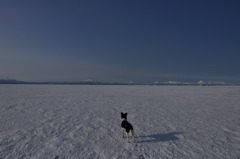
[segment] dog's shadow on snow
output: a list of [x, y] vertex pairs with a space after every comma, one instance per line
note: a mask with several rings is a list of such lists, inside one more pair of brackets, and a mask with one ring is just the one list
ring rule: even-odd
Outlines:
[[171, 133], [161, 134], [155, 134], [143, 136], [139, 136], [135, 138], [137, 138], [137, 143], [151, 143], [164, 142], [178, 140], [180, 139], [177, 136], [177, 135], [184, 134], [184, 132], [169, 132]]

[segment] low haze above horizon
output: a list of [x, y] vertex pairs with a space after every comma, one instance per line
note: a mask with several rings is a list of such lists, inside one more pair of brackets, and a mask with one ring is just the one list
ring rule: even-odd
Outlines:
[[91, 79], [100, 81], [119, 82], [125, 82], [129, 81], [144, 82], [165, 81], [169, 80], [178, 81], [220, 81], [240, 83], [240, 0], [204, 0], [200, 1], [182, 0], [154, 1], [134, 0], [113, 1], [107, 0], [85, 0], [81, 1], [71, 0], [28, 1], [4, 0], [0, 2], [0, 78], [10, 78], [28, 81], [60, 81], [73, 82]]

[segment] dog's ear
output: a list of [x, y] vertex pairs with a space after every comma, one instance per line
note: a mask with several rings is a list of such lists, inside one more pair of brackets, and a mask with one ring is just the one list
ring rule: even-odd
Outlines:
[[125, 113], [126, 117], [128, 113]]
[[121, 115], [125, 114], [121, 112]]

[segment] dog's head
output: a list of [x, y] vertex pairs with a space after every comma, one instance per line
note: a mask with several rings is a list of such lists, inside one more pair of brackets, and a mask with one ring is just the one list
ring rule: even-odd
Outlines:
[[121, 119], [123, 119], [127, 120], [127, 113], [122, 113], [121, 111]]

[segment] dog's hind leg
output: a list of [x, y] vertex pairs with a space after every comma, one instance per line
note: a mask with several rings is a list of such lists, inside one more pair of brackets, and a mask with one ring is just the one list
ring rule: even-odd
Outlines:
[[133, 138], [133, 142], [135, 142], [134, 133], [134, 129], [133, 131], [132, 129], [131, 134]]

